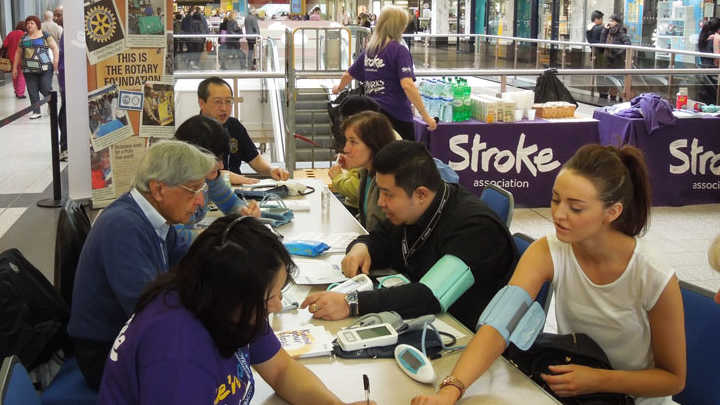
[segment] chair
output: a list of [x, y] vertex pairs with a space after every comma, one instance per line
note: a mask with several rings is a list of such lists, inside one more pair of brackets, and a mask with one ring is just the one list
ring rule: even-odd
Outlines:
[[677, 402], [684, 405], [715, 405], [720, 404], [720, 375], [717, 371], [717, 360], [720, 356], [720, 306], [713, 301], [714, 292], [702, 288], [685, 282], [680, 281], [685, 317], [686, 348], [687, 358], [687, 373], [685, 389], [672, 398]]
[[84, 242], [90, 230], [91, 224], [88, 216], [84, 208], [79, 202], [72, 200], [68, 200], [62, 208], [59, 215], [56, 235], [54, 277], [54, 284], [67, 304], [71, 306], [73, 284], [77, 265]]
[[[550, 282], [545, 282], [542, 287], [535, 299], [543, 308], [547, 314], [549, 305], [551, 301], [552, 291], [550, 287]], [[513, 233], [513, 239], [517, 248], [518, 254], [520, 258], [525, 251], [534, 240], [533, 238], [529, 236], [522, 233]]]
[[501, 221], [505, 223], [509, 229], [512, 220], [514, 205], [514, 199], [512, 193], [498, 186], [491, 184], [487, 184], [480, 195], [480, 199], [486, 203], [498, 216]]
[[36, 391], [29, 376], [27, 371], [16, 356], [12, 355], [4, 358], [0, 367], [0, 404], [5, 405], [41, 405], [40, 397]]
[[42, 405], [94, 405], [97, 401], [98, 392], [90, 388], [87, 384], [78, 365], [75, 357], [68, 357], [64, 362], [59, 372], [50, 384], [45, 390], [42, 396]]

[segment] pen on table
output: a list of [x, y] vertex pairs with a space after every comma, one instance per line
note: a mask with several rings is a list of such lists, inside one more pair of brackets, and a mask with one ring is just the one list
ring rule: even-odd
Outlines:
[[369, 379], [366, 374], [363, 374], [363, 383], [365, 394], [366, 404], [368, 404], [369, 405], [370, 401]]

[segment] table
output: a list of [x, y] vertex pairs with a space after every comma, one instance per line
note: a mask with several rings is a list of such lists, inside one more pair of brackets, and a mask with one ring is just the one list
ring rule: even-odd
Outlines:
[[486, 123], [474, 120], [462, 122], [440, 123], [435, 131], [430, 132], [422, 121], [415, 120], [416, 140], [425, 143], [432, 155], [446, 163], [458, 173], [462, 185], [478, 196], [489, 182], [498, 185], [513, 193], [516, 206], [529, 207], [549, 207], [553, 182], [560, 168], [575, 152], [581, 145], [598, 142], [598, 124], [595, 119], [570, 119], [538, 120], [530, 121], [526, 120], [508, 123]]
[[[434, 392], [439, 384], [439, 380], [432, 386], [418, 383], [406, 376], [398, 367], [393, 359], [348, 360], [330, 357], [299, 360], [318, 376], [326, 386], [344, 401], [358, 401], [364, 399], [361, 374], [369, 375], [371, 386], [371, 397], [379, 404], [409, 404], [411, 398], [417, 394]], [[490, 405], [529, 403], [538, 405], [559, 403], [503, 358], [499, 358], [483, 376], [468, 388], [460, 404], [473, 404], [480, 403]], [[317, 191], [303, 198], [310, 199], [310, 212], [297, 212], [294, 221], [277, 229], [288, 238], [302, 232], [350, 232], [367, 233], [337, 199], [331, 196], [329, 210], [323, 215], [320, 198], [322, 184], [316, 180], [304, 180]], [[331, 333], [335, 333], [342, 327], [349, 325], [354, 320], [330, 321], [313, 320], [307, 310], [300, 310], [271, 315], [271, 325], [275, 331], [297, 328], [308, 323], [325, 326]], [[257, 375], [253, 404], [287, 404]], [[442, 377], [449, 374], [460, 356], [458, 351], [433, 361], [437, 375]], [[473, 334], [448, 314], [441, 314], [440, 319], [467, 335], [459, 340], [457, 344], [466, 344]]]
[[621, 117], [598, 110], [593, 114], [598, 121], [600, 142], [605, 145], [615, 145], [628, 144], [638, 147], [644, 152], [650, 175], [653, 205], [684, 205], [720, 202], [720, 118], [680, 118], [676, 126], [659, 128], [651, 136], [648, 132], [643, 119]]

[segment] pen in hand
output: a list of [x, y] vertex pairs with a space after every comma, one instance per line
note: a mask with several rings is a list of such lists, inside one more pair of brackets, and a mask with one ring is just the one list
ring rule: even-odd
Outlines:
[[364, 387], [366, 404], [369, 405], [370, 403], [370, 396], [369, 383], [369, 379], [367, 375], [363, 373], [363, 385]]

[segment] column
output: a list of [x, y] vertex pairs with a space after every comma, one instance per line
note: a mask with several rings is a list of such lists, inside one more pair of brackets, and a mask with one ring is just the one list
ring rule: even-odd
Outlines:
[[[432, 16], [431, 19], [431, 34], [447, 34], [449, 30], [449, 12], [450, 2], [447, 0], [432, 0], [431, 5]], [[447, 38], [433, 38], [432, 42], [436, 45], [447, 45]]]

